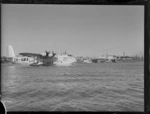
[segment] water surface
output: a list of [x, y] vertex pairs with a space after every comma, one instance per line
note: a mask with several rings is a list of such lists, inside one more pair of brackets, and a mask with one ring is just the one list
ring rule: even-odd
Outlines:
[[46, 67], [43, 66], [37, 67], [6, 64], [2, 64], [2, 71], [2, 99], [5, 103], [6, 107], [8, 111], [144, 111], [144, 67], [142, 62], [138, 62], [134, 63], [102, 63], [76, 64], [72, 66], [52, 66]]

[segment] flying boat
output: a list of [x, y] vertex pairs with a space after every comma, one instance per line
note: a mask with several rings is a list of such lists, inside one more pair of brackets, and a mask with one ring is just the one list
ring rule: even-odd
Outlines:
[[19, 53], [18, 57], [17, 55], [16, 57], [13, 49], [11, 45], [9, 45], [8, 48], [8, 57], [11, 58], [11, 63], [17, 63], [25, 65], [36, 66], [49, 66], [54, 64], [52, 63], [58, 59], [54, 56], [57, 54], [52, 51], [51, 55], [50, 56], [50, 51], [48, 52], [49, 51], [45, 51], [45, 54], [41, 53], [43, 54], [33, 53]]

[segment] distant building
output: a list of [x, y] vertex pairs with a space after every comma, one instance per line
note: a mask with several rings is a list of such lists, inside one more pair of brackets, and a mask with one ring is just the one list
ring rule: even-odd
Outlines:
[[118, 57], [118, 60], [123, 61], [132, 61], [134, 59], [132, 57], [128, 56], [122, 56]]

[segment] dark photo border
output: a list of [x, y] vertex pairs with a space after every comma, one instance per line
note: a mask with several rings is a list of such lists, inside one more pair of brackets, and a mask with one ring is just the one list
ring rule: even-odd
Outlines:
[[[115, 114], [122, 113], [135, 113], [141, 114], [145, 113], [148, 114], [150, 111], [150, 66], [149, 68], [150, 62], [150, 39], [149, 41], [150, 37], [150, 0], [0, 0], [0, 20], [1, 18], [1, 10], [2, 12], [1, 5], [4, 4], [40, 4], [44, 4], [44, 5], [48, 4], [67, 5], [67, 4], [74, 5], [139, 5], [144, 6], [144, 112], [116, 112], [90, 112], [91, 113], [111, 113]], [[75, 113], [73, 112], [47, 112], [43, 111], [39, 112], [17, 112], [11, 111], [13, 112], [7, 112], [8, 114], [11, 113]], [[1, 25], [1, 21], [0, 24], [0, 40], [1, 38]], [[0, 85], [2, 80], [0, 75]], [[0, 89], [0, 95], [2, 95], [1, 90], [1, 86]], [[90, 113], [88, 112], [86, 112], [86, 113]], [[0, 42], [1, 44], [1, 39]], [[1, 100], [1, 96], [0, 98]], [[79, 111], [78, 113], [80, 113]]]

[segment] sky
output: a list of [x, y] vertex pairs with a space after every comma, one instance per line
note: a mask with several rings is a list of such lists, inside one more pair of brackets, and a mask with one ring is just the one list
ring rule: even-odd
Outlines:
[[1, 46], [1, 56], [8, 56], [7, 46], [11, 44], [13, 48], [16, 55], [22, 52], [41, 53], [45, 51], [45, 50], [52, 51], [59, 53], [66, 51], [66, 52], [75, 56], [94, 56], [96, 57], [107, 54], [112, 55], [123, 55], [123, 51], [127, 55], [133, 55], [144, 52], [144, 6], [127, 6], [123, 5], [119, 6], [115, 5], [46, 5], [12, 4], [3, 4], [2, 9], [1, 24], [2, 22], [1, 31], [2, 33], [1, 38], [2, 45]]

